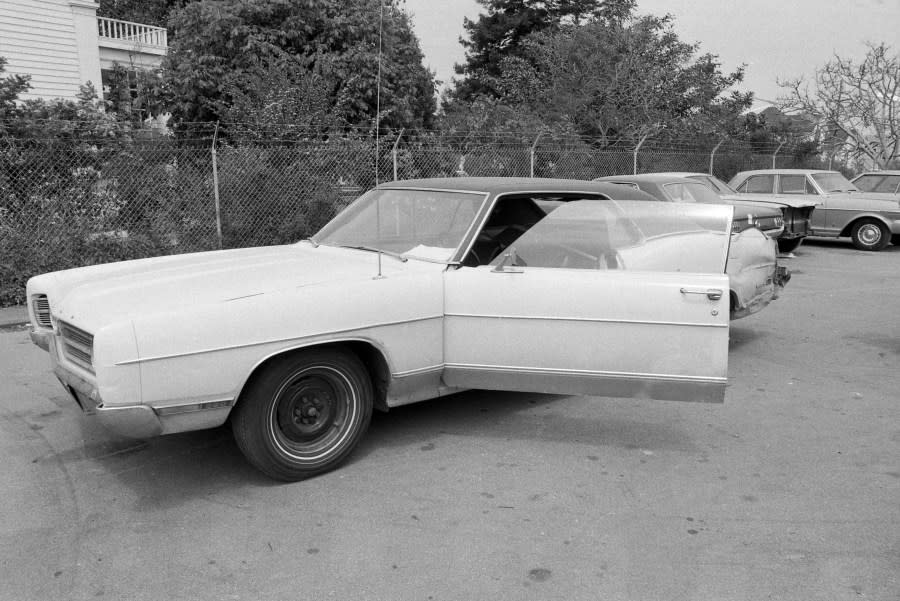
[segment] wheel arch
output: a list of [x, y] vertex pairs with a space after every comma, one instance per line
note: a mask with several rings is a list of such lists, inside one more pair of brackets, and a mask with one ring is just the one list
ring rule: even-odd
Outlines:
[[734, 289], [729, 289], [729, 316], [732, 320], [740, 307], [739, 300], [737, 293]]
[[873, 219], [882, 223], [887, 229], [889, 233], [891, 230], [890, 224], [884, 217], [877, 213], [863, 213], [854, 216], [844, 227], [838, 235], [840, 237], [849, 237], [855, 224], [864, 219]]
[[387, 354], [381, 347], [371, 340], [362, 338], [349, 338], [345, 339], [315, 342], [280, 350], [261, 359], [256, 363], [239, 388], [236, 395], [232, 410], [239, 404], [244, 393], [252, 384], [255, 378], [273, 363], [295, 354], [313, 349], [320, 349], [339, 350], [353, 354], [362, 362], [370, 378], [375, 396], [373, 400], [374, 408], [380, 411], [388, 411], [387, 392], [391, 377], [391, 369]]

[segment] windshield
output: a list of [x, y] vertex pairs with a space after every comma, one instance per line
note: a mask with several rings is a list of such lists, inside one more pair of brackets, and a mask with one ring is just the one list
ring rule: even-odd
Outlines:
[[836, 192], [842, 192], [859, 191], [854, 185], [842, 175], [838, 173], [815, 173], [811, 176], [819, 186], [825, 193]]
[[676, 271], [700, 273], [724, 273], [731, 223], [732, 207], [725, 205], [688, 204], [642, 201], [570, 201], [556, 209], [517, 239], [499, 256], [492, 261], [491, 265], [580, 269], [622, 269], [644, 271]]
[[313, 237], [314, 243], [332, 246], [358, 248], [441, 262], [449, 261], [464, 237], [485, 197], [482, 193], [404, 189], [376, 189], [366, 193], [338, 215]]
[[689, 182], [664, 184], [665, 191], [669, 197], [678, 202], [693, 202], [711, 204], [720, 204], [723, 202], [718, 194], [702, 183], [691, 181]]

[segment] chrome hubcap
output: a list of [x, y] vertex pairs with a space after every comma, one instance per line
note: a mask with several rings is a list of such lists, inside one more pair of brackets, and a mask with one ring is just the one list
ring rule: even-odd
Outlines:
[[877, 244], [881, 238], [881, 230], [877, 226], [871, 225], [865, 225], [859, 231], [859, 237], [861, 241], [868, 245]]

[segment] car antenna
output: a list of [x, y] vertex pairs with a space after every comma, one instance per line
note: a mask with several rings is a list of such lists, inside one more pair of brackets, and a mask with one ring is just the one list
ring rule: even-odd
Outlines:
[[[378, 44], [378, 65], [376, 84], [376, 100], [375, 133], [376, 140], [375, 149], [375, 185], [378, 186], [379, 182], [380, 127], [381, 72], [382, 68], [383, 17], [384, 11], [384, 7], [383, 0], [379, 0], [379, 21]], [[376, 195], [376, 235], [377, 257], [377, 275], [372, 279], [383, 279], [382, 268], [382, 254], [380, 240], [380, 204], [379, 199]]]

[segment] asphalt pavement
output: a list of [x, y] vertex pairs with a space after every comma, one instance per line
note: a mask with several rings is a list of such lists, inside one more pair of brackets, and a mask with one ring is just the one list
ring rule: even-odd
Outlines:
[[13, 307], [0, 308], [0, 328], [9, 328], [23, 326], [29, 323], [29, 319], [27, 309], [23, 306], [11, 306]]
[[727, 401], [720, 405], [473, 391], [377, 414], [359, 449], [342, 468], [304, 482], [285, 484], [270, 482], [247, 465], [225, 428], [138, 441], [115, 438], [77, 409], [50, 372], [47, 354], [33, 345], [21, 326], [0, 330], [0, 491], [0, 600], [190, 599], [390, 601], [495, 600], [727, 601], [768, 599], [806, 601], [862, 600], [898, 601], [900, 594], [900, 246], [866, 254], [843, 242], [826, 241], [803, 245], [787, 263], [794, 273], [783, 297], [756, 315], [731, 323]]

